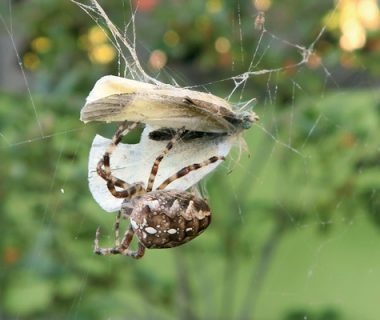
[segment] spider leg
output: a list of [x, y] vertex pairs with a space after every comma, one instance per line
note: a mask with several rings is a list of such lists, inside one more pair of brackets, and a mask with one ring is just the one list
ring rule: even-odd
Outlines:
[[145, 252], [145, 247], [140, 243], [139, 242], [137, 251], [130, 251], [129, 249], [127, 253], [123, 253], [123, 255], [126, 255], [131, 257], [135, 259], [139, 259], [143, 257]]
[[111, 173], [110, 164], [110, 157], [112, 153], [120, 142], [124, 136], [134, 129], [135, 129], [138, 124], [137, 122], [131, 123], [124, 121], [118, 128], [113, 137], [111, 142], [107, 148], [102, 158], [98, 163], [97, 168], [97, 172], [104, 180], [108, 181], [113, 180], [114, 184], [125, 189], [127, 188], [128, 184], [123, 181], [123, 180], [113, 177]]
[[128, 185], [128, 188], [124, 190], [118, 191], [116, 190], [115, 186], [112, 181], [108, 181], [107, 183], [107, 187], [108, 189], [114, 197], [118, 198], [131, 199], [133, 196], [146, 193], [146, 192], [142, 183], [137, 183], [130, 185]]
[[[134, 123], [130, 124], [125, 121], [117, 130], [105, 152], [102, 159], [97, 163], [97, 174], [107, 182], [107, 188], [115, 197], [129, 199], [137, 194], [146, 193], [142, 183], [129, 184], [126, 182], [112, 175], [110, 165], [110, 156], [121, 140], [123, 136], [136, 127], [138, 123]], [[115, 246], [108, 248], [100, 248], [99, 244], [100, 228], [97, 229], [94, 244], [94, 253], [100, 255], [114, 255], [119, 254], [133, 257], [133, 258], [138, 259], [144, 256], [145, 248], [140, 242], [137, 251], [133, 251], [128, 248], [133, 238], [134, 231], [131, 225], [124, 234], [122, 242], [120, 244], [120, 219], [122, 213], [120, 209], [115, 221]], [[123, 190], [118, 191], [115, 187], [123, 188]]]
[[134, 233], [134, 231], [131, 225], [130, 225], [124, 235], [122, 242], [118, 248], [118, 253], [125, 256], [129, 256], [136, 259], [142, 258], [145, 252], [145, 248], [139, 241], [137, 251], [133, 251], [129, 249], [129, 246], [132, 240]]
[[119, 247], [105, 248], [100, 248], [99, 244], [100, 228], [99, 226], [97, 229], [95, 238], [94, 243], [94, 253], [98, 255], [111, 255], [120, 254], [120, 252]]
[[145, 253], [145, 247], [140, 243], [138, 243], [138, 247], [136, 251], [133, 251], [129, 249], [127, 249], [119, 253], [125, 256], [129, 256], [135, 259], [139, 259], [143, 257]]
[[[130, 251], [128, 248], [133, 238], [134, 232], [131, 226], [129, 226], [129, 227], [125, 233], [121, 245], [117, 235], [117, 240], [115, 240], [115, 245], [114, 247], [106, 248], [100, 248], [99, 243], [100, 231], [100, 227], [97, 228], [96, 235], [94, 243], [94, 253], [100, 255], [111, 255], [122, 254], [126, 251]], [[117, 223], [120, 217], [118, 214], [117, 221]]]
[[168, 153], [173, 147], [174, 145], [184, 132], [186, 127], [182, 127], [184, 128], [179, 129], [174, 136], [169, 142], [166, 146], [165, 148], [155, 160], [153, 165], [151, 171], [149, 178], [148, 183], [146, 190], [146, 192], [148, 192], [152, 191], [154, 183], [158, 170], [160, 163], [162, 160]]
[[115, 246], [118, 247], [120, 246], [120, 235], [119, 237], [120, 229], [120, 224], [121, 210], [119, 210], [117, 216], [116, 215], [115, 226]]
[[[98, 162], [97, 167], [97, 172], [100, 177], [107, 181], [107, 187], [111, 194], [118, 198], [124, 198], [128, 199], [137, 194], [145, 193], [144, 187], [142, 183], [129, 184], [126, 182], [112, 175], [110, 165], [110, 158], [112, 153], [120, 142], [123, 136], [125, 135], [135, 128], [139, 123], [129, 123], [125, 121], [119, 127], [114, 135], [110, 144], [107, 148], [104, 154], [102, 159]], [[119, 191], [114, 187], [119, 187], [124, 190]]]
[[104, 164], [103, 159], [101, 159], [98, 163], [97, 168], [97, 172], [100, 177], [107, 181], [111, 181], [115, 186], [126, 189], [130, 186], [124, 181], [111, 175], [106, 174], [105, 170], [102, 168]]
[[145, 248], [140, 242], [138, 245], [138, 249], [135, 251], [129, 250], [129, 246], [133, 238], [134, 233], [133, 229], [130, 225], [123, 238], [122, 243], [118, 245], [117, 243], [115, 247], [105, 248], [100, 248], [99, 245], [100, 228], [97, 229], [96, 234], [94, 245], [94, 253], [98, 255], [115, 255], [120, 254], [125, 256], [129, 256], [136, 259], [142, 258], [145, 252]]
[[197, 163], [187, 166], [183, 168], [160, 184], [160, 185], [157, 189], [157, 190], [161, 190], [166, 188], [169, 184], [182, 177], [186, 175], [192, 171], [200, 169], [200, 168], [208, 166], [210, 164], [214, 163], [219, 160], [225, 160], [225, 156], [214, 156], [210, 158], [201, 163]]

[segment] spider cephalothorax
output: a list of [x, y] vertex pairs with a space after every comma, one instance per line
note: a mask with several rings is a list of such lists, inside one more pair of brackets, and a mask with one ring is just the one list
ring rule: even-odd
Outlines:
[[[164, 190], [170, 183], [184, 176], [190, 172], [201, 168], [220, 160], [224, 160], [223, 156], [214, 156], [203, 162], [190, 165], [183, 168], [173, 175], [169, 177], [158, 186], [156, 190], [152, 190], [160, 163], [164, 157], [172, 148], [175, 143], [184, 133], [184, 129], [180, 129], [167, 145], [160, 155], [155, 159], [146, 189], [143, 183], [135, 183], [131, 185], [124, 181], [113, 176], [110, 167], [110, 157], [112, 152], [124, 135], [134, 128], [137, 124], [124, 123], [119, 127], [103, 157], [98, 163], [97, 172], [107, 183], [107, 187], [114, 197], [125, 199], [117, 216], [115, 227], [115, 247], [109, 248], [99, 248], [99, 229], [97, 230], [94, 250], [96, 254], [103, 255], [120, 254], [140, 259], [144, 254], [145, 248], [168, 248], [178, 246], [191, 240], [203, 232], [211, 222], [211, 212], [206, 200], [197, 196], [193, 193], [179, 190]], [[130, 219], [130, 225], [120, 243], [119, 232], [120, 216]], [[135, 233], [138, 240], [138, 251], [132, 251], [129, 246]]]

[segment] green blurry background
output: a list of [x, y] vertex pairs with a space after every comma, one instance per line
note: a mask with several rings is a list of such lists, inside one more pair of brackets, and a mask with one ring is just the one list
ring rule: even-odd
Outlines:
[[[254, 109], [261, 119], [259, 124], [246, 132], [247, 151], [237, 162], [238, 150], [232, 154], [230, 162], [211, 176], [205, 185], [213, 212], [213, 223], [203, 235], [185, 246], [168, 250], [149, 250], [140, 262], [124, 257], [99, 257], [92, 254], [96, 226], [102, 226], [102, 245], [112, 245], [114, 215], [103, 212], [92, 198], [87, 186], [87, 165], [89, 148], [96, 132], [111, 137], [116, 127], [111, 124], [84, 124], [79, 121], [79, 112], [89, 91], [97, 79], [106, 74], [123, 74], [125, 66], [119, 66], [116, 52], [94, 21], [71, 1], [7, 0], [0, 3], [0, 264], [0, 319], [278, 319], [295, 320], [380, 319], [380, 168], [380, 101], [379, 86], [380, 62], [379, 13], [375, 0], [345, 0], [336, 5], [331, 1], [226, 1], [218, 0], [196, 1], [141, 0], [136, 16], [137, 46], [140, 59], [147, 72], [163, 81], [175, 80], [181, 85], [209, 84], [198, 88], [224, 97], [232, 92], [234, 84], [230, 77], [247, 71], [257, 48], [252, 70], [276, 69], [272, 72], [250, 78], [243, 90], [237, 90], [230, 100], [240, 102], [258, 97]], [[130, 1], [102, 1], [106, 12], [121, 29], [130, 21]], [[315, 44], [315, 53], [302, 65], [295, 67], [304, 53], [292, 44], [308, 47], [323, 28], [327, 28]], [[255, 28], [255, 18], [259, 10], [265, 11], [265, 33]]]

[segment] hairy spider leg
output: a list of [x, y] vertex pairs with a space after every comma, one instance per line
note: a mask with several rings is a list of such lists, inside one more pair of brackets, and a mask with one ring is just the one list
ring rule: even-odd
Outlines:
[[[102, 159], [98, 162], [97, 168], [97, 172], [104, 180], [108, 181], [110, 176], [111, 176], [110, 163], [110, 156], [114, 150], [120, 142], [123, 136], [124, 136], [134, 129], [139, 124], [137, 123], [129, 123], [126, 121], [120, 125], [112, 138], [112, 140], [105, 152]], [[104, 165], [104, 169], [102, 168]]]
[[[97, 171], [100, 177], [107, 181], [107, 186], [110, 192], [116, 197], [128, 199], [136, 194], [145, 193], [145, 189], [141, 183], [131, 184], [131, 185], [124, 181], [112, 175], [110, 167], [110, 158], [112, 153], [120, 142], [123, 136], [127, 134], [136, 127], [139, 123], [132, 123], [124, 122], [119, 127], [115, 133], [110, 144], [107, 148], [102, 159], [98, 162]], [[139, 243], [137, 251], [133, 251], [128, 248], [134, 234], [134, 232], [131, 226], [128, 228], [120, 244], [120, 225], [121, 209], [119, 211], [115, 221], [115, 247], [111, 248], [100, 248], [99, 244], [100, 228], [97, 229], [94, 245], [94, 252], [99, 255], [109, 255], [120, 254], [133, 257], [137, 259], [143, 257], [146, 248]], [[117, 192], [115, 186], [125, 189]]]
[[134, 230], [130, 224], [128, 228], [124, 235], [121, 243], [120, 244], [119, 232], [120, 224], [121, 210], [119, 210], [115, 223], [115, 246], [107, 248], [100, 248], [99, 244], [100, 232], [100, 227], [97, 228], [96, 235], [94, 242], [94, 253], [98, 255], [115, 255], [119, 254], [132, 257], [138, 259], [143, 256], [145, 252], [145, 248], [142, 244], [138, 243], [138, 247], [136, 251], [130, 250], [129, 247], [134, 235]]
[[129, 246], [133, 238], [134, 232], [132, 226], [130, 226], [125, 233], [121, 244], [115, 243], [115, 247], [109, 248], [100, 248], [99, 245], [100, 228], [97, 229], [94, 244], [94, 253], [98, 255], [113, 255], [120, 254], [125, 256], [129, 256], [136, 259], [142, 258], [145, 252], [145, 247], [140, 243], [138, 243], [138, 249], [135, 251], [129, 250]]
[[119, 210], [117, 215], [116, 218], [114, 228], [115, 226], [115, 246], [120, 246], [120, 222], [121, 214], [121, 210]]
[[151, 171], [149, 178], [148, 183], [146, 190], [146, 192], [148, 192], [152, 191], [154, 183], [158, 170], [160, 163], [163, 159], [173, 147], [174, 145], [183, 134], [185, 131], [185, 126], [177, 131], [175, 135], [169, 142], [166, 146], [165, 148], [155, 160], [153, 165]]
[[[119, 127], [115, 133], [110, 144], [106, 150], [104, 154], [102, 159], [98, 163], [97, 168], [97, 172], [100, 177], [107, 181], [107, 187], [110, 192], [114, 196], [118, 198], [123, 198], [130, 199], [133, 195], [145, 193], [144, 187], [142, 183], [138, 183], [130, 184], [112, 175], [110, 165], [110, 156], [122, 139], [122, 137], [126, 135], [138, 125], [138, 123], [129, 123], [125, 121]], [[115, 186], [125, 189], [120, 191], [116, 190]]]
[[182, 177], [188, 174], [192, 171], [208, 166], [210, 164], [214, 163], [219, 160], [225, 160], [225, 156], [214, 156], [200, 163], [196, 163], [185, 167], [180, 170], [176, 173], [170, 177], [168, 178], [163, 182], [161, 184], [157, 189], [158, 190], [162, 190], [166, 188], [169, 184]]

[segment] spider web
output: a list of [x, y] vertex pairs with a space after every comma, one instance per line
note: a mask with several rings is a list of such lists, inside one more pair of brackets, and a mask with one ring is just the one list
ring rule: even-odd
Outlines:
[[[99, 130], [110, 138], [115, 126], [75, 123], [66, 115], [76, 109], [77, 117], [86, 96], [74, 90], [81, 85], [74, 72], [63, 65], [66, 82], [62, 83], [51, 77], [39, 87], [43, 78], [28, 72], [22, 59], [25, 29], [17, 11], [20, 7], [9, 1], [1, 7], [1, 49], [4, 59], [0, 80], [2, 86], [0, 132], [2, 162], [0, 195], [5, 196], [0, 204], [3, 265], [0, 316], [11, 318], [62, 316], [67, 318], [200, 319], [341, 319], [372, 318], [379, 314], [376, 299], [379, 293], [376, 284], [379, 274], [380, 260], [376, 246], [379, 237], [377, 228], [378, 184], [377, 174], [379, 149], [377, 136], [379, 93], [371, 90], [351, 92], [343, 87], [340, 73], [328, 55], [318, 55], [326, 39], [326, 28], [338, 7], [338, 3], [315, 11], [325, 23], [313, 26], [313, 36], [310, 40], [296, 27], [302, 16], [290, 25], [273, 20], [284, 5], [274, 3], [265, 15], [265, 24], [255, 29], [255, 17], [259, 13], [252, 9], [252, 19], [243, 19], [243, 1], [233, 2], [230, 43], [238, 43], [238, 49], [231, 60], [229, 73], [208, 74], [201, 83], [188, 69], [167, 68], [154, 74], [144, 62], [152, 48], [140, 34], [139, 10], [128, 1], [119, 3], [123, 18], [117, 26], [112, 22], [119, 17], [109, 16], [95, 0], [85, 4], [72, 0], [78, 7], [74, 10], [80, 19], [89, 19], [79, 8], [83, 9], [106, 34], [117, 52], [117, 73], [122, 76], [159, 85], [164, 83], [212, 93], [224, 97], [238, 108], [243, 108], [255, 96], [258, 102], [253, 108], [262, 120], [244, 134], [248, 152], [241, 155], [238, 150], [230, 155], [230, 162], [212, 176], [204, 186], [213, 211], [213, 225], [200, 237], [186, 246], [168, 250], [149, 250], [141, 262], [121, 257], [93, 257], [91, 248], [96, 227], [100, 225], [103, 231], [101, 242], [108, 247], [113, 241], [112, 216], [103, 214], [87, 190], [87, 158], [92, 139]], [[351, 86], [355, 88], [374, 86], [371, 78], [356, 77]], [[5, 57], [10, 57], [18, 63], [8, 69]], [[74, 97], [60, 96], [60, 92], [70, 92]], [[277, 62], [275, 52], [280, 52], [283, 60]], [[319, 78], [319, 83], [304, 82], [314, 78]], [[16, 97], [21, 93], [27, 99]], [[362, 65], [363, 72], [370, 68]]]

